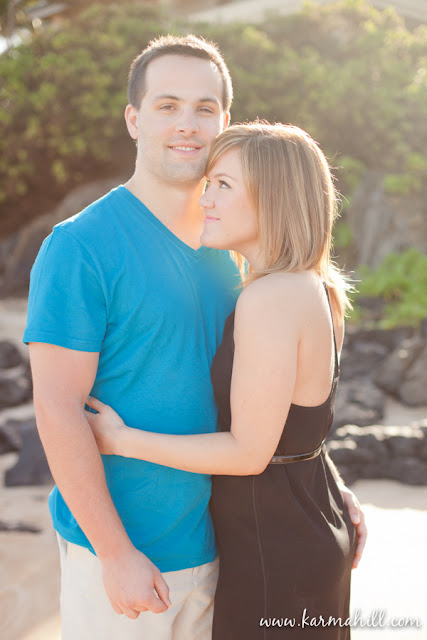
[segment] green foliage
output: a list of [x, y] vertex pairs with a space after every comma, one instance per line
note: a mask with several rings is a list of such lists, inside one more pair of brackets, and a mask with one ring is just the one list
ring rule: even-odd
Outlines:
[[[118, 3], [91, 6], [71, 22], [37, 32], [31, 42], [0, 58], [0, 198], [5, 212], [13, 211], [16, 221], [34, 215], [54, 203], [75, 184], [110, 174], [122, 174], [131, 168], [134, 157], [134, 146], [128, 138], [122, 116], [126, 100], [126, 80], [130, 62], [153, 37], [161, 33], [196, 33], [218, 42], [232, 73], [235, 91], [232, 121], [244, 121], [258, 116], [272, 121], [291, 122], [308, 130], [333, 159], [332, 164], [344, 167], [337, 170], [340, 191], [350, 197], [365, 167], [387, 172], [386, 188], [406, 193], [425, 178], [425, 157], [427, 86], [427, 29], [422, 27], [410, 32], [392, 10], [377, 11], [362, 0], [348, 0], [325, 6], [308, 5], [301, 13], [285, 17], [270, 17], [260, 26], [241, 24], [187, 24], [182, 21], [173, 23], [151, 5], [122, 1]], [[411, 174], [416, 182], [408, 186], [408, 178], [395, 177]]]
[[356, 315], [352, 315], [352, 319], [358, 318], [363, 320], [363, 313], [357, 305], [357, 298], [362, 296], [383, 298], [386, 303], [384, 317], [379, 324], [384, 328], [389, 328], [399, 325], [410, 325], [415, 326], [427, 316], [427, 255], [414, 249], [410, 249], [400, 254], [391, 253], [386, 257], [378, 268], [372, 270], [366, 267], [360, 267], [360, 281], [356, 298], [356, 307], [358, 311]]
[[360, 183], [362, 177], [366, 170], [366, 165], [356, 158], [347, 155], [339, 156], [335, 163], [337, 170], [337, 174], [339, 181], [340, 190], [343, 194], [350, 195], [352, 194]]
[[353, 236], [351, 228], [349, 224], [346, 220], [338, 220], [335, 224], [333, 233], [334, 239], [334, 246], [338, 249], [345, 249], [351, 246], [353, 240]]
[[386, 192], [392, 195], [408, 195], [421, 192], [427, 180], [427, 156], [420, 153], [410, 153], [406, 160], [406, 172], [398, 174], [389, 174], [384, 177], [384, 187]]
[[[130, 62], [150, 40], [162, 30], [161, 15], [154, 8], [128, 3], [124, 12], [122, 7], [93, 5], [78, 18], [58, 29], [52, 27], [35, 35], [30, 45], [21, 46], [11, 53], [0, 58], [0, 175], [3, 188], [0, 197], [6, 210], [16, 212], [22, 202], [21, 219], [38, 213], [30, 203], [36, 202], [40, 207], [49, 206], [74, 185], [87, 180], [122, 172], [132, 165], [134, 146], [130, 140], [124, 124], [123, 111], [126, 104], [126, 81]], [[13, 218], [9, 218], [9, 227], [3, 228], [6, 232], [13, 224]]]
[[418, 176], [413, 175], [409, 173], [404, 174], [389, 174], [384, 177], [383, 183], [386, 193], [393, 195], [401, 195], [403, 196], [408, 195], [414, 192], [419, 192], [422, 187], [422, 183]]

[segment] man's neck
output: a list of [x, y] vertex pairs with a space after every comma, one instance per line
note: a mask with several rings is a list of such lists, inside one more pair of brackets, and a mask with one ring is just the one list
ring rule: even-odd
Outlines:
[[203, 215], [199, 203], [204, 188], [203, 181], [198, 184], [176, 186], [157, 182], [150, 177], [149, 181], [143, 176], [139, 176], [135, 173], [124, 186], [134, 195], [173, 233], [186, 244], [195, 249], [200, 248], [200, 237], [203, 227]]

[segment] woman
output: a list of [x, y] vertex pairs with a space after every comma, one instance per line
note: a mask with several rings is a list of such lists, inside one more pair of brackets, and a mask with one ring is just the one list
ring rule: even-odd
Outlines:
[[339, 492], [339, 476], [322, 446], [331, 424], [339, 372], [338, 355], [343, 339], [343, 318], [348, 304], [346, 280], [330, 260], [332, 226], [336, 211], [336, 198], [329, 168], [322, 152], [309, 135], [296, 127], [255, 123], [233, 126], [221, 134], [213, 144], [207, 168], [208, 186], [200, 202], [207, 216], [200, 242], [210, 247], [232, 250], [243, 269], [244, 257], [251, 267], [235, 310], [226, 321], [222, 343], [210, 369], [219, 413], [219, 433], [181, 436], [152, 433], [126, 427], [114, 411], [93, 398], [87, 403], [100, 413], [89, 418], [102, 453], [132, 457], [196, 473], [208, 473], [214, 476], [211, 506], [220, 553], [220, 573], [215, 602], [213, 639], [263, 639], [272, 637], [346, 639], [351, 636], [348, 628], [350, 579], [356, 544], [355, 531]]

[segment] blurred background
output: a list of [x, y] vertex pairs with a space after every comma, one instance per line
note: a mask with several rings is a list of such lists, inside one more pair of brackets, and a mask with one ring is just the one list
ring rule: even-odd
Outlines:
[[[336, 261], [355, 279], [357, 288], [342, 355], [342, 373], [329, 449], [341, 472], [363, 501], [371, 527], [366, 555], [354, 578], [353, 609], [362, 609], [366, 618], [374, 610], [385, 610], [388, 616], [414, 617], [424, 628], [403, 624], [392, 637], [427, 639], [426, 538], [427, 528], [427, 0], [343, 0], [338, 2], [286, 0], [146, 0], [141, 2], [74, 0], [62, 1], [0, 0], [0, 637], [4, 640], [51, 640], [58, 638], [58, 559], [46, 503], [52, 481], [35, 429], [27, 352], [20, 342], [24, 328], [30, 270], [42, 241], [55, 224], [77, 212], [131, 175], [136, 151], [123, 122], [129, 64], [155, 35], [196, 33], [218, 43], [231, 71], [235, 93], [231, 122], [260, 118], [297, 125], [308, 131], [327, 153], [341, 197], [340, 216], [334, 232]], [[354, 638], [386, 632], [379, 624], [355, 629]]]

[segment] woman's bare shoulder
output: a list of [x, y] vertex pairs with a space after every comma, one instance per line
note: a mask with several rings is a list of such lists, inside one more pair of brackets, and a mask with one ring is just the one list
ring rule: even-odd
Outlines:
[[237, 309], [247, 309], [259, 308], [259, 305], [265, 305], [276, 307], [278, 310], [283, 307], [289, 312], [289, 304], [292, 303], [299, 305], [312, 299], [313, 293], [321, 284], [318, 277], [310, 272], [305, 271], [294, 273], [275, 273], [259, 278], [246, 286], [240, 295], [237, 304]]
[[298, 273], [280, 273], [270, 274], [254, 281], [247, 286], [240, 295], [236, 306], [235, 325], [236, 329], [261, 330], [270, 331], [276, 337], [284, 332], [300, 331], [304, 323], [304, 318], [309, 312], [315, 284], [312, 275], [306, 272]]

